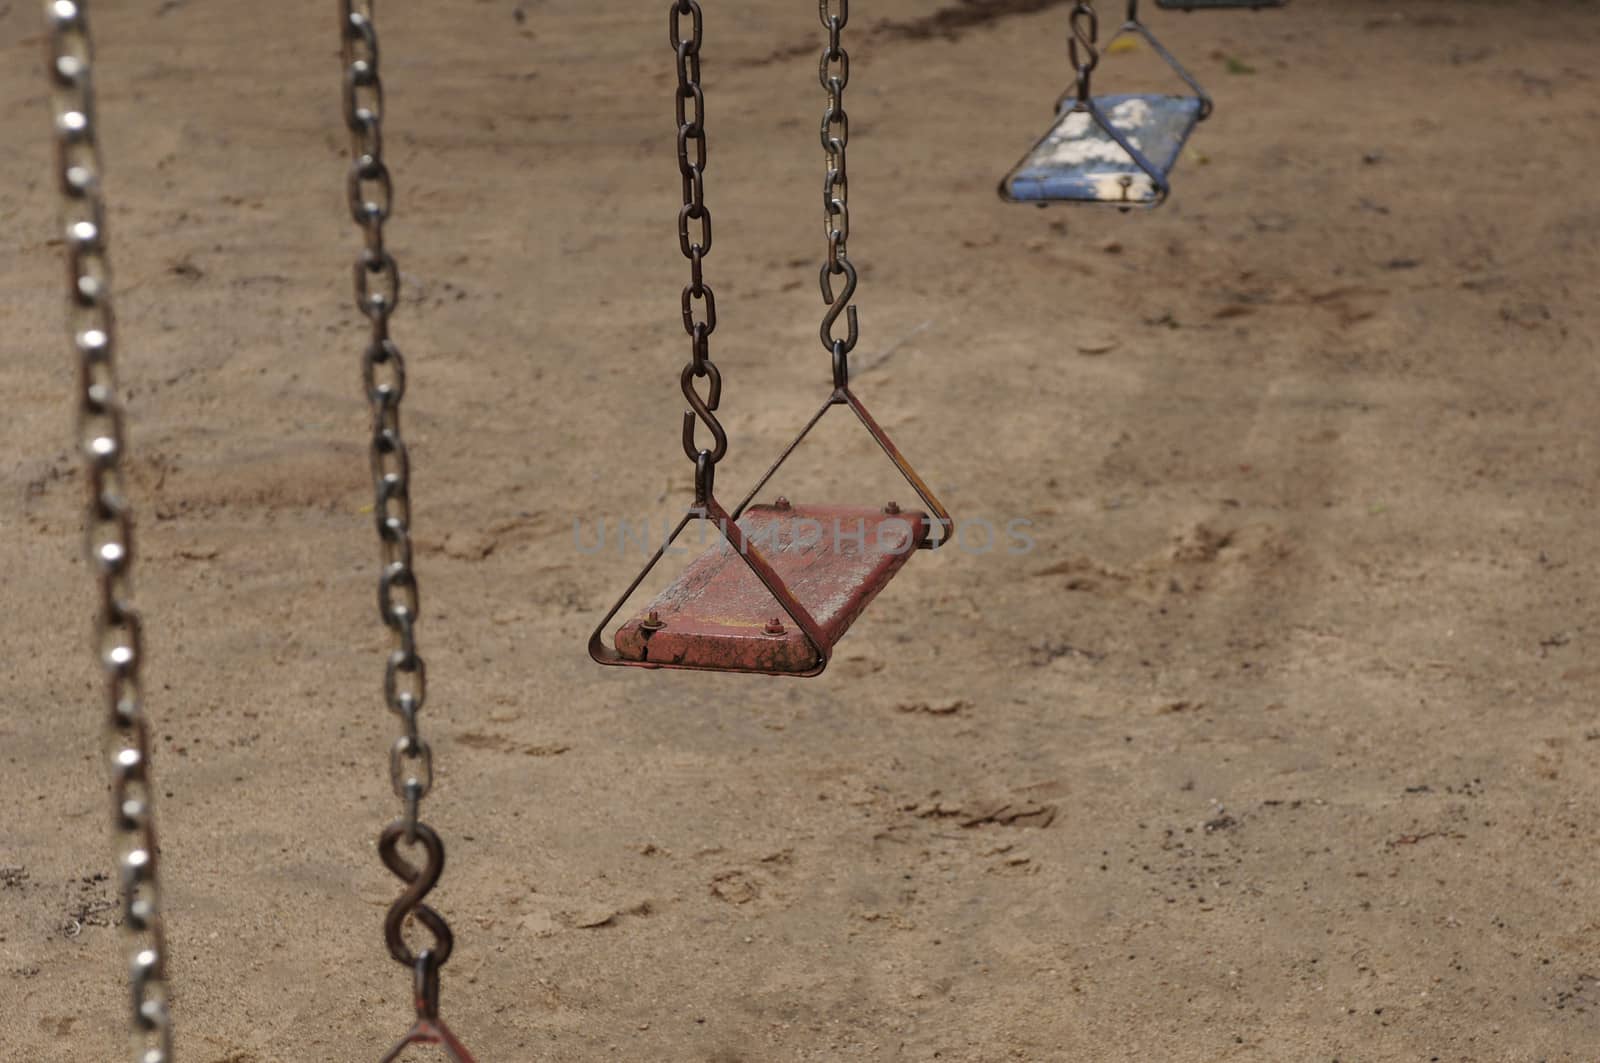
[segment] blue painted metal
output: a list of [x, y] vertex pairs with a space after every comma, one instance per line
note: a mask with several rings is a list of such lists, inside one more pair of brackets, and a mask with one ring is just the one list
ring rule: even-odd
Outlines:
[[[1095, 97], [1092, 108], [1081, 106], [1069, 96], [1053, 127], [1002, 183], [1003, 196], [1021, 202], [1088, 202], [1130, 206], [1155, 206], [1166, 196], [1165, 182], [1193, 130], [1204, 115], [1204, 99], [1192, 96], [1156, 95], [1115, 95]], [[1118, 140], [1123, 140], [1143, 157], [1150, 167], [1142, 165]]]

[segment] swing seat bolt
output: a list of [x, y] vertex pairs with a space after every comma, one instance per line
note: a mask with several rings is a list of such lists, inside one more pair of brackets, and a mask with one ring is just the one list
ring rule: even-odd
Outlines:
[[641, 624], [642, 628], [653, 631], [660, 630], [666, 627], [666, 622], [661, 619], [658, 611], [653, 609], [649, 611], [647, 618]]
[[768, 620], [765, 626], [765, 632], [770, 635], [780, 635], [784, 633], [785, 627], [781, 619], [777, 618], [773, 618]]
[[774, 508], [781, 511], [787, 511], [792, 508], [792, 504], [788, 498], [784, 496], [778, 496], [774, 504]]
[[893, 516], [901, 513], [901, 508], [898, 503], [894, 501], [889, 501], [884, 508], [884, 513]]

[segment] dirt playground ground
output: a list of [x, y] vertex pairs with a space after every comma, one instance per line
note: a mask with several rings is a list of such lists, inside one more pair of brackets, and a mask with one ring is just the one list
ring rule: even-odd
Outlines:
[[[962, 542], [912, 559], [811, 682], [599, 669], [583, 650], [590, 628], [643, 561], [614, 531], [682, 512], [692, 475], [680, 449], [678, 186], [664, 0], [462, 0], [379, 9], [398, 209], [389, 234], [406, 282], [395, 333], [409, 357], [425, 653], [441, 782], [427, 808], [451, 849], [438, 903], [460, 938], [444, 978], [444, 1014], [483, 1061], [1321, 1061], [1600, 1060], [1600, 780], [1596, 265], [1600, 265], [1600, 7], [1586, 0], [1297, 0], [1279, 12], [1147, 15], [1218, 101], [1183, 157], [1170, 203], [1155, 213], [1006, 206], [993, 188], [1044, 127], [1068, 76], [1060, 0], [856, 0], [849, 29], [853, 258], [863, 267], [857, 389], [962, 521]], [[397, 888], [374, 854], [377, 831], [397, 813], [384, 762], [396, 726], [378, 697], [383, 663], [355, 313], [334, 3], [134, 0], [96, 5], [101, 111], [124, 349], [179, 1054], [196, 1063], [375, 1060], [409, 1023], [408, 977], [382, 950], [381, 919]], [[0, 1061], [58, 1063], [121, 1059], [122, 987], [86, 571], [37, 5], [0, 0], [0, 369], [5, 587], [0, 702]], [[705, 0], [716, 358], [725, 373], [723, 493], [735, 499], [822, 399], [819, 28], [811, 2]], [[842, 416], [778, 485], [796, 500], [878, 503], [910, 494]], [[1147, 51], [1106, 57], [1106, 92], [1171, 85]]]

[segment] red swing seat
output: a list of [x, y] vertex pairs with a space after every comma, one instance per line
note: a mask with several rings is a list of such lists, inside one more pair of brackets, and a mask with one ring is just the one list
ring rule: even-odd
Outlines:
[[[670, 586], [619, 628], [613, 637], [617, 653], [629, 663], [679, 668], [808, 675], [820, 665], [817, 651], [748, 564], [720, 533]], [[765, 558], [796, 600], [816, 622], [825, 642], [824, 658], [870, 602], [903, 567], [928, 530], [928, 517], [920, 511], [828, 505], [791, 505], [781, 498], [775, 505], [750, 505], [736, 521], [749, 549]]]

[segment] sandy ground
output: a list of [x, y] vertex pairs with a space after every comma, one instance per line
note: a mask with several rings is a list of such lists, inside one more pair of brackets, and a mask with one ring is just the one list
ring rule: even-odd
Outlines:
[[[640, 558], [579, 552], [574, 523], [667, 518], [685, 505], [690, 472], [679, 448], [677, 195], [664, 4], [595, 0], [479, 0], [381, 11], [399, 213], [391, 229], [410, 299], [395, 327], [409, 356], [431, 711], [443, 780], [428, 810], [452, 848], [439, 902], [460, 932], [445, 982], [445, 1013], [484, 1061], [1600, 1060], [1600, 721], [1596, 717], [1596, 298], [1600, 12], [1592, 2], [1297, 1], [1281, 13], [1150, 16], [1219, 102], [1185, 157], [1171, 204], [1154, 213], [1006, 207], [993, 185], [1043, 128], [1065, 75], [1063, 3], [856, 1], [852, 47], [853, 255], [863, 268], [859, 391], [971, 529], [966, 547], [914, 558], [813, 682], [597, 669], [582, 644]], [[98, 7], [104, 128], [133, 438], [180, 1048], [199, 1063], [373, 1059], [408, 1023], [407, 976], [383, 954], [379, 920], [395, 889], [373, 853], [390, 796], [361, 404], [332, 3], [134, 0]], [[107, 912], [107, 820], [69, 405], [36, 13], [1, 2], [0, 353], [6, 594], [0, 734], [7, 794], [0, 826], [0, 1059], [36, 1063], [120, 1058], [120, 959]], [[724, 491], [749, 482], [823, 396], [828, 367], [815, 338], [821, 241], [814, 4], [710, 1], [706, 59], [725, 418], [733, 437]], [[904, 492], [843, 418], [782, 483], [793, 498], [874, 503]], [[983, 551], [981, 528], [1031, 519], [1032, 552]], [[1117, 87], [1166, 85], [1147, 55], [1124, 55]]]

